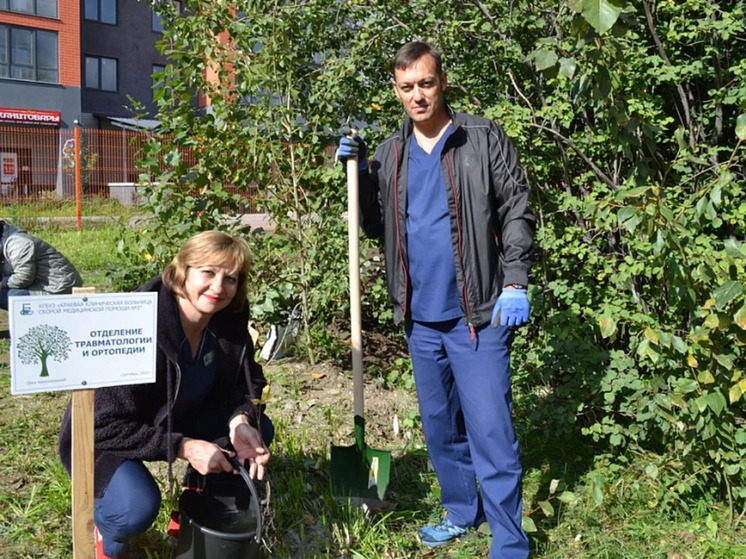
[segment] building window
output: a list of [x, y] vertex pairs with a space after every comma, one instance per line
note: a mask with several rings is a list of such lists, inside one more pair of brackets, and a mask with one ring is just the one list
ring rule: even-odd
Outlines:
[[0, 10], [4, 10], [8, 11], [34, 15], [53, 18], [57, 18], [57, 0], [0, 0]]
[[0, 78], [8, 78], [53, 83], [58, 83], [58, 38], [57, 33], [33, 29], [0, 25]]
[[152, 29], [153, 31], [162, 33], [164, 30], [163, 22], [161, 16], [153, 10], [152, 15]]
[[112, 58], [85, 56], [85, 86], [88, 88], [114, 92], [117, 92], [117, 60]]
[[[151, 8], [152, 14], [152, 29], [154, 32], [163, 33], [164, 29], [163, 21], [161, 15]], [[175, 10], [176, 14], [181, 14], [181, 1], [177, 0], [171, 0], [171, 4], [172, 4]], [[165, 1], [167, 0], [160, 0]]]
[[84, 0], [84, 15], [85, 19], [113, 25], [117, 25], [117, 0]]

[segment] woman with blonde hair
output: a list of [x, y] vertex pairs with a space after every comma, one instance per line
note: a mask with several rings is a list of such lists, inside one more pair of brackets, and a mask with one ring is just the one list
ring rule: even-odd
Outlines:
[[[254, 347], [248, 332], [249, 315], [246, 294], [250, 267], [248, 246], [242, 239], [217, 231], [206, 231], [189, 238], [162, 273], [142, 286], [139, 290], [158, 292], [158, 321], [156, 383], [100, 388], [95, 392], [95, 513], [97, 559], [127, 557], [128, 539], [148, 529], [157, 516], [161, 500], [160, 490], [145, 465], [145, 461], [167, 461], [169, 465], [177, 458], [185, 460], [201, 475], [233, 471], [224, 449], [211, 441], [228, 436], [234, 450], [226, 452], [248, 466], [250, 476], [263, 479], [270, 454], [267, 447], [275, 431], [258, 402], [266, 382], [261, 367], [254, 361]], [[69, 407], [63, 419], [59, 452], [63, 463], [70, 472], [71, 424]]]

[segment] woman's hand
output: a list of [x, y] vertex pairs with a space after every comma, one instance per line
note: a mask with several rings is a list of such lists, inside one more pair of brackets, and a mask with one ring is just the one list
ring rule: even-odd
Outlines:
[[214, 473], [229, 472], [235, 470], [225, 454], [228, 452], [221, 448], [216, 444], [202, 440], [184, 437], [180, 446], [178, 453], [178, 457], [189, 461], [193, 468], [203, 475]]
[[265, 474], [267, 464], [270, 458], [270, 452], [264, 444], [260, 432], [248, 423], [248, 418], [244, 415], [239, 415], [232, 420], [230, 424], [230, 440], [237, 454], [239, 462], [243, 465], [247, 459], [249, 462], [249, 474], [251, 478], [263, 479]]

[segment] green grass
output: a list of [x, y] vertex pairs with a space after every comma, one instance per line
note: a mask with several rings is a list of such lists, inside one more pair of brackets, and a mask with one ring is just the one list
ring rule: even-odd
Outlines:
[[[39, 200], [21, 199], [16, 200], [9, 204], [0, 206], [0, 218], [7, 219], [15, 223], [24, 223], [24, 226], [33, 223], [35, 219], [64, 218], [75, 218], [77, 214], [77, 204], [75, 198], [59, 198], [53, 193], [49, 193], [42, 196]], [[135, 215], [137, 207], [124, 206], [116, 200], [108, 198], [90, 196], [81, 199], [81, 216], [86, 217], [98, 216], [115, 217], [123, 216], [128, 217]]]
[[111, 282], [108, 276], [110, 272], [118, 269], [121, 264], [117, 261], [117, 236], [114, 227], [88, 226], [79, 231], [74, 230], [53, 228], [36, 229], [29, 232], [41, 238], [62, 252], [75, 266], [81, 275], [86, 286], [95, 286], [98, 290], [105, 292], [109, 290]]
[[[420, 546], [415, 539], [417, 527], [440, 518], [439, 489], [435, 475], [429, 470], [414, 399], [409, 391], [410, 410], [399, 410], [403, 431], [396, 439], [372, 427], [368, 445], [392, 450], [392, 472], [385, 510], [369, 513], [333, 497], [329, 477], [329, 449], [331, 444], [351, 444], [351, 415], [347, 393], [338, 389], [330, 371], [323, 391], [312, 383], [308, 367], [280, 363], [264, 366], [273, 388], [268, 411], [276, 426], [269, 486], [273, 517], [264, 535], [272, 558], [302, 558], [406, 559], [419, 557], [463, 559], [488, 556], [489, 530], [484, 526], [446, 548], [431, 551]], [[693, 502], [687, 510], [662, 511], [642, 493], [632, 494], [629, 489], [639, 480], [639, 471], [631, 468], [608, 480], [601, 505], [587, 487], [589, 474], [600, 475], [587, 440], [557, 440], [531, 421], [530, 401], [515, 394], [515, 408], [525, 470], [524, 507], [537, 527], [531, 535], [534, 557], [561, 559], [728, 559], [746, 556], [746, 532], [742, 523], [731, 527], [726, 503], [715, 501]], [[64, 392], [11, 397], [9, 393], [8, 339], [0, 340], [0, 557], [17, 558], [72, 558], [70, 482], [57, 457], [57, 437], [60, 418], [70, 396]], [[31, 231], [56, 246], [75, 263], [87, 283], [108, 290], [107, 271], [116, 267], [115, 234], [109, 228], [93, 227], [78, 231], [46, 227]], [[171, 550], [162, 537], [174, 502], [168, 502], [164, 465], [154, 467], [165, 499], [156, 524], [136, 542], [141, 551], [133, 559], [171, 559]], [[565, 485], [552, 494], [552, 479], [560, 479]], [[408, 391], [402, 385], [390, 387], [390, 395]], [[552, 503], [551, 514], [545, 515], [542, 501]], [[386, 418], [374, 418], [371, 427], [385, 423]], [[569, 491], [573, 498], [560, 498], [562, 491]], [[320, 393], [328, 396], [322, 403]]]

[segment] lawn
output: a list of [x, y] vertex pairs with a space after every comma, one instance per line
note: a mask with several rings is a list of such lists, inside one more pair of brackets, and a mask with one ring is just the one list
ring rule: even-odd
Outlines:
[[[312, 367], [304, 363], [287, 359], [264, 365], [272, 388], [267, 412], [277, 426], [269, 483], [260, 485], [273, 513], [264, 537], [268, 556], [283, 558], [400, 558], [425, 557], [462, 559], [487, 556], [489, 533], [485, 526], [437, 552], [420, 546], [414, 537], [418, 526], [440, 518], [438, 483], [429, 468], [412, 389], [390, 387], [377, 372], [366, 375], [367, 442], [371, 446], [392, 451], [392, 477], [383, 510], [368, 512], [334, 498], [329, 485], [329, 445], [352, 445], [352, 390], [349, 372], [325, 362]], [[594, 463], [593, 449], [587, 440], [554, 441], [531, 422], [531, 399], [515, 394], [516, 427], [520, 435], [525, 474], [524, 510], [531, 533], [534, 558], [733, 558], [746, 556], [746, 532], [741, 524], [729, 525], [726, 503], [695, 501], [686, 513], [661, 513], [641, 489], [631, 489], [638, 479], [633, 467], [610, 474]], [[70, 396], [64, 392], [12, 397], [9, 392], [8, 339], [7, 325], [0, 322], [0, 547], [2, 558], [72, 558], [70, 482], [55, 453], [59, 420]], [[106, 292], [109, 288], [108, 271], [117, 269], [116, 236], [112, 228], [97, 226], [78, 231], [57, 227], [32, 231], [57, 247], [77, 265], [86, 283]], [[137, 543], [136, 559], [165, 559], [171, 556], [169, 544], [163, 537], [173, 502], [166, 497], [157, 523]], [[608, 475], [603, 502], [599, 505], [588, 485], [595, 475]], [[162, 464], [153, 466], [167, 496], [167, 481]]]

